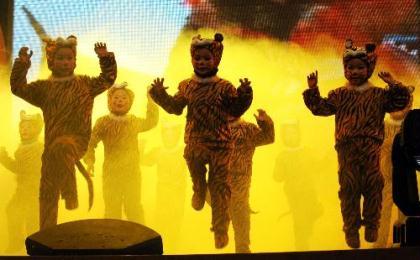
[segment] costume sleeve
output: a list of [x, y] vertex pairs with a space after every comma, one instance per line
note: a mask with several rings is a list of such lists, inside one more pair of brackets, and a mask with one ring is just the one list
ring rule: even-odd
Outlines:
[[258, 126], [257, 128], [254, 124], [255, 129], [253, 141], [254, 141], [254, 146], [260, 146], [270, 144], [274, 142], [275, 138], [274, 124], [271, 118], [268, 118], [268, 120], [260, 121], [259, 119], [257, 122]]
[[234, 117], [239, 117], [245, 113], [245, 112], [250, 106], [252, 102], [253, 98], [253, 93], [252, 88], [243, 88], [239, 87], [237, 90], [230, 82], [226, 82], [228, 85], [224, 94], [223, 100], [229, 114]]
[[101, 119], [98, 119], [95, 124], [92, 131], [87, 151], [83, 159], [86, 164], [90, 165], [94, 165], [95, 161], [95, 149], [100, 141], [102, 140], [101, 131], [104, 127]]
[[393, 85], [389, 85], [387, 89], [385, 91], [385, 95], [384, 108], [385, 112], [392, 112], [401, 110], [405, 108], [409, 102], [410, 98], [410, 94], [408, 88], [400, 83]]
[[150, 89], [149, 93], [152, 99], [167, 112], [171, 114], [181, 115], [183, 111], [183, 110], [187, 104], [187, 100], [184, 94], [184, 88], [182, 82], [181, 82], [178, 88], [178, 92], [173, 96], [171, 96], [165, 91], [167, 90], [157, 90], [153, 88]]
[[45, 100], [46, 94], [47, 81], [43, 80], [36, 81], [28, 84], [26, 77], [29, 67], [28, 65], [22, 62], [18, 59], [16, 59], [13, 65], [12, 71], [10, 79], [11, 90], [13, 94], [23, 99], [33, 105], [38, 107], [42, 107]]
[[152, 166], [156, 164], [157, 164], [159, 153], [159, 149], [160, 148], [156, 147], [149, 151], [148, 152], [143, 154], [143, 156], [140, 161], [141, 163], [141, 165], [148, 166]]
[[336, 113], [337, 107], [337, 94], [334, 90], [330, 91], [327, 98], [322, 98], [320, 95], [319, 89], [318, 87], [310, 89], [306, 89], [303, 93], [304, 99], [305, 104], [314, 115], [321, 116], [326, 116], [333, 115]]
[[136, 122], [136, 128], [138, 132], [144, 132], [149, 130], [153, 128], [157, 125], [159, 118], [159, 109], [157, 105], [151, 100], [149, 100], [147, 104], [146, 118], [139, 118]]
[[110, 52], [105, 56], [99, 58], [100, 68], [101, 68], [101, 72], [99, 76], [94, 78], [88, 77], [89, 81], [89, 86], [91, 94], [94, 97], [100, 94], [109, 88], [113, 85], [116, 79], [117, 75], [117, 66], [114, 54]]
[[17, 173], [18, 163], [13, 159], [6, 153], [0, 155], [0, 164], [2, 165], [8, 170], [14, 173]]

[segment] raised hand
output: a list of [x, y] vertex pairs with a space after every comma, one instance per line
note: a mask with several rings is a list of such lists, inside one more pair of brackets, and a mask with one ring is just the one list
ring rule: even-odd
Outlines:
[[149, 92], [152, 91], [160, 92], [164, 91], [169, 87], [164, 87], [163, 82], [164, 82], [164, 78], [156, 78], [151, 85]]
[[270, 118], [267, 114], [265, 110], [261, 109], [257, 109], [258, 114], [254, 114], [254, 118], [255, 117], [257, 121], [268, 121]]
[[318, 79], [318, 71], [314, 71], [316, 72], [313, 72], [307, 76], [307, 80], [308, 86], [310, 89], [315, 88], [317, 87]]
[[95, 52], [98, 56], [99, 57], [103, 57], [107, 55], [108, 53], [106, 43], [101, 42], [97, 42], [96, 44], [95, 42], [94, 48]]
[[391, 74], [389, 72], [381, 71], [378, 75], [383, 81], [390, 85], [394, 85], [399, 83], [399, 82], [395, 80]]
[[239, 82], [242, 84], [238, 87], [242, 88], [246, 88], [244, 89], [251, 88], [251, 81], [248, 80], [248, 78], [243, 78], [245, 79], [239, 79]]
[[31, 64], [31, 59], [30, 61], [32, 54], [33, 56], [33, 52], [31, 49], [28, 54], [29, 47], [23, 47], [19, 50], [18, 57], [19, 55], [18, 60], [29, 65]]

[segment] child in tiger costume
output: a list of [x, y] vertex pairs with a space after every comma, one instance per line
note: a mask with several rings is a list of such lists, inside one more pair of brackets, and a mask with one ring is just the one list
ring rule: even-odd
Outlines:
[[[393, 200], [392, 191], [392, 149], [394, 138], [400, 131], [402, 123], [408, 112], [412, 109], [413, 101], [413, 95], [414, 87], [409, 88], [411, 94], [409, 104], [402, 110], [390, 113], [390, 117], [385, 122], [384, 141], [381, 148], [380, 165], [384, 180], [384, 187], [382, 193], [382, 206], [380, 220], [380, 226], [378, 232], [378, 240], [373, 245], [373, 247], [378, 248], [390, 247], [391, 243], [388, 243], [391, 225], [392, 208], [394, 204]], [[400, 218], [402, 213], [398, 212]]]
[[144, 214], [141, 202], [141, 180], [138, 137], [139, 133], [147, 131], [155, 127], [158, 122], [158, 106], [148, 97], [146, 118], [140, 118], [129, 113], [134, 100], [134, 92], [126, 87], [126, 83], [113, 86], [108, 92], [108, 107], [110, 114], [101, 117], [97, 120], [93, 129], [90, 142], [84, 160], [87, 163], [89, 172], [93, 173], [95, 158], [95, 149], [98, 143], [102, 140], [104, 147], [103, 180], [103, 195], [105, 206], [105, 218], [121, 219], [123, 209], [128, 220], [136, 222], [144, 223]]
[[21, 142], [14, 154], [14, 159], [8, 155], [4, 147], [0, 147], [0, 164], [16, 175], [16, 190], [11, 200], [6, 208], [6, 212], [8, 227], [9, 241], [9, 245], [5, 252], [9, 253], [13, 253], [21, 251], [24, 247], [24, 243], [26, 236], [36, 232], [39, 224], [37, 220], [39, 187], [39, 182], [41, 174], [41, 157], [43, 150], [43, 143], [38, 140], [40, 134], [43, 127], [43, 121], [40, 114], [29, 115], [22, 111], [20, 115], [19, 131]]
[[[55, 40], [46, 39], [46, 51], [48, 68], [53, 72], [48, 79], [27, 83], [26, 75], [31, 63], [32, 50], [28, 55], [28, 47], [20, 48], [19, 56], [14, 63], [10, 79], [11, 89], [13, 94], [40, 108], [43, 112], [45, 123], [45, 141], [42, 162], [40, 193], [40, 230], [57, 225], [58, 203], [60, 195], [65, 201], [66, 209], [74, 209], [78, 207], [77, 192], [75, 173], [75, 164], [80, 170], [82, 167], [79, 161], [87, 150], [91, 132], [91, 119], [93, 103], [95, 97], [110, 87], [115, 81], [117, 70], [115, 59], [113, 53], [107, 51], [106, 44], [102, 43], [95, 43], [95, 51], [99, 58], [102, 73], [97, 77], [91, 77], [83, 75], [75, 75], [74, 70], [76, 66], [76, 48], [77, 42], [76, 37], [70, 35], [67, 39], [59, 38]], [[88, 182], [90, 193], [89, 201], [91, 206], [93, 199], [92, 183], [86, 171], [81, 170]]]
[[250, 217], [251, 211], [249, 203], [249, 194], [251, 182], [252, 170], [252, 158], [256, 147], [273, 143], [275, 138], [274, 125], [272, 119], [268, 116], [264, 110], [260, 109], [255, 117], [258, 125], [239, 119], [232, 120], [230, 123], [231, 130], [235, 145], [231, 157], [230, 165], [231, 185], [231, 198], [229, 211], [234, 231], [235, 243], [235, 253], [250, 253]]
[[[318, 72], [312, 73], [307, 77], [309, 89], [305, 90], [303, 94], [305, 103], [314, 115], [324, 116], [335, 115], [335, 135], [336, 143], [335, 148], [338, 154], [339, 168], [339, 182], [340, 186], [339, 195], [341, 202], [341, 209], [344, 225], [343, 229], [348, 247], [355, 248], [360, 248], [359, 229], [361, 225], [365, 225], [365, 240], [369, 242], [375, 242], [377, 238], [381, 206], [383, 184], [384, 180], [380, 171], [380, 150], [384, 137], [384, 119], [385, 113], [401, 110], [406, 106], [409, 100], [409, 93], [408, 89], [386, 72], [379, 73], [379, 77], [390, 86], [385, 89], [373, 86], [368, 80], [374, 71], [376, 62], [375, 45], [369, 44], [364, 48], [354, 47], [351, 40], [347, 40], [343, 60], [345, 77], [348, 81], [347, 85], [330, 91], [327, 98], [322, 98], [317, 85], [318, 79]], [[362, 212], [363, 220], [360, 215], [360, 201], [362, 194], [364, 199]]]
[[184, 160], [182, 160], [184, 146], [180, 144], [183, 128], [181, 123], [170, 121], [172, 122], [162, 122], [161, 127], [161, 133], [162, 145], [151, 149], [145, 153], [141, 158], [142, 165], [149, 166], [156, 166], [157, 181], [156, 184], [156, 197], [154, 219], [154, 223], [157, 229], [162, 236], [167, 253], [175, 252], [182, 245], [179, 242], [179, 236], [181, 231], [184, 218], [184, 214], [187, 179], [187, 166]]
[[[217, 77], [218, 67], [222, 57], [223, 47], [222, 41], [224, 37], [220, 34], [215, 34], [214, 39], [202, 39], [200, 35], [193, 38], [190, 48], [191, 60], [194, 70], [194, 75], [190, 78], [180, 82], [177, 93], [173, 96], [168, 95], [163, 84], [163, 79], [155, 79], [150, 90], [151, 97], [164, 109], [171, 114], [181, 115], [184, 108], [188, 106], [186, 127], [184, 138], [186, 145], [184, 153], [193, 183], [193, 190], [192, 205], [194, 209], [200, 210], [204, 207], [206, 191], [208, 186], [213, 204], [212, 209], [212, 230], [214, 234], [216, 248], [224, 248], [228, 243], [228, 233], [229, 217], [228, 210], [230, 198], [229, 171], [229, 165], [230, 155], [234, 144], [228, 121], [229, 116], [239, 117], [248, 109], [252, 101], [252, 89], [248, 79], [240, 80], [241, 84], [237, 90], [229, 81]], [[206, 177], [206, 164], [209, 164], [209, 175], [207, 184]]]

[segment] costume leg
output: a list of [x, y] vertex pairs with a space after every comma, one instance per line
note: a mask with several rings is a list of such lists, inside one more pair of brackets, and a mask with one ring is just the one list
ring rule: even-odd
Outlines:
[[54, 226], [57, 224], [58, 209], [59, 193], [59, 188], [57, 178], [57, 176], [54, 176], [56, 166], [52, 156], [48, 151], [44, 151], [42, 158], [41, 180], [40, 187], [39, 205], [40, 209], [40, 230], [46, 229], [46, 228]]
[[360, 229], [361, 223], [360, 203], [361, 195], [361, 185], [359, 176], [360, 170], [357, 162], [359, 154], [357, 154], [357, 147], [351, 145], [347, 145], [343, 147], [337, 148], [339, 164], [339, 181], [340, 187], [339, 194], [342, 216], [344, 225], [343, 229], [346, 234], [355, 233]]
[[380, 158], [380, 145], [373, 145], [368, 147], [370, 152], [363, 157], [365, 160], [364, 164], [365, 168], [365, 173], [362, 184], [362, 191], [364, 199], [363, 208], [363, 216], [364, 222], [366, 229], [370, 229], [376, 232], [379, 227], [379, 222], [381, 210], [382, 196], [382, 192], [384, 185], [384, 180], [380, 170], [379, 162]]
[[193, 184], [193, 190], [194, 194], [193, 195], [192, 204], [193, 208], [197, 210], [201, 210], [204, 205], [204, 201], [207, 188], [206, 179], [206, 174], [207, 170], [205, 165], [208, 161], [208, 155], [207, 148], [196, 145], [190, 145], [188, 144], [185, 148], [184, 154]]
[[228, 230], [229, 222], [229, 215], [228, 211], [230, 202], [231, 195], [229, 175], [229, 162], [231, 150], [227, 149], [221, 149], [212, 151], [211, 158], [209, 165], [209, 176], [208, 183], [212, 206], [212, 221], [213, 231], [217, 234], [227, 234]]
[[250, 213], [249, 196], [250, 182], [251, 178], [247, 174], [232, 172], [231, 181], [231, 190], [232, 188], [231, 201], [229, 211], [234, 231], [235, 245], [235, 253], [249, 253], [251, 252], [249, 247], [250, 243]]
[[124, 193], [123, 198], [123, 203], [126, 216], [128, 220], [139, 223], [144, 224], [144, 213], [143, 208], [141, 202], [141, 176], [136, 176], [135, 178], [128, 180]]
[[9, 239], [9, 244], [6, 252], [12, 253], [17, 252], [24, 248], [25, 237], [24, 228], [24, 219], [21, 213], [25, 211], [22, 206], [24, 198], [21, 197], [17, 194], [15, 194], [7, 206], [6, 211], [8, 229]]
[[123, 192], [123, 187], [120, 186], [118, 181], [111, 178], [103, 178], [103, 187], [104, 211], [104, 218], [113, 219], [122, 219]]

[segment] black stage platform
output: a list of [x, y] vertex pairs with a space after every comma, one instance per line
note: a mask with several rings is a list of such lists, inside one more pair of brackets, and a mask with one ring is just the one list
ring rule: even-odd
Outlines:
[[[220, 254], [198, 255], [179, 255], [141, 256], [121, 256], [117, 255], [111, 256], [50, 256], [47, 257], [41, 256], [30, 257], [32, 256], [16, 256], [12, 259], [97, 259], [135, 259], [158, 260], [181, 260], [185, 259], [192, 260], [238, 260], [242, 259], [259, 260], [310, 260], [314, 259], [319, 260], [365, 260], [369, 259], [376, 260], [385, 260], [389, 259], [404, 260], [420, 260], [420, 247], [407, 247], [405, 248], [377, 249], [343, 250], [331, 251], [292, 252], [276, 253], [235, 254]], [[12, 257], [2, 256], [0, 259], [8, 259]]]

